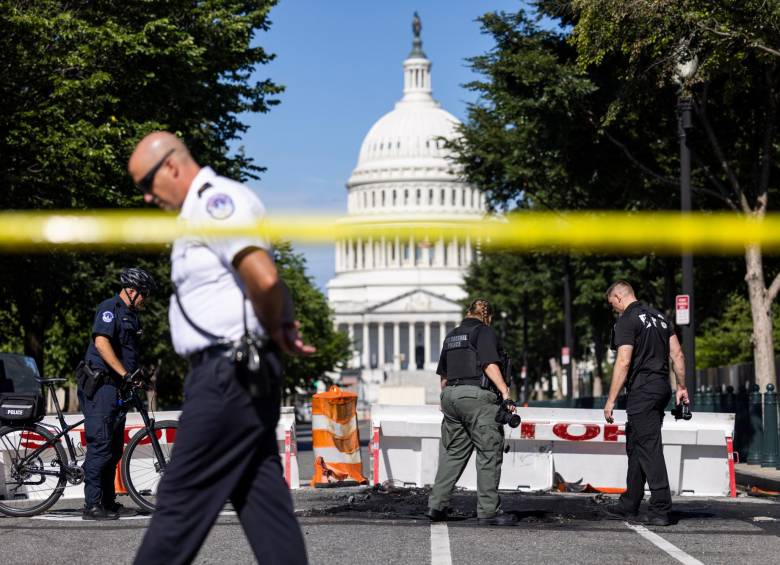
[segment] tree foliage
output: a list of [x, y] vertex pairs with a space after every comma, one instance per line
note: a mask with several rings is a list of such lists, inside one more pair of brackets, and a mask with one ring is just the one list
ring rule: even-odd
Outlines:
[[[486, 193], [493, 209], [614, 209], [627, 210], [679, 209], [677, 102], [677, 88], [650, 83], [627, 84], [627, 63], [623, 53], [608, 51], [583, 66], [581, 48], [572, 34], [579, 20], [572, 2], [538, 2], [545, 15], [560, 19], [562, 32], [541, 29], [527, 13], [490, 13], [480, 19], [484, 31], [494, 39], [494, 48], [470, 61], [481, 77], [467, 86], [479, 94], [478, 101], [469, 107], [467, 121], [461, 128], [462, 138], [450, 144], [467, 179]], [[548, 357], [557, 357], [564, 342], [563, 326], [562, 256], [548, 253], [522, 257], [508, 253], [487, 252], [473, 265], [466, 282], [469, 293], [484, 293], [517, 318], [523, 310], [518, 309], [523, 293], [530, 293], [529, 346], [533, 374], [548, 372]], [[578, 358], [594, 360], [597, 374], [602, 368], [612, 316], [602, 294], [615, 278], [626, 278], [634, 284], [639, 297], [672, 315], [674, 296], [680, 286], [679, 259], [642, 252], [630, 258], [587, 254], [569, 258], [573, 282], [573, 302]], [[709, 290], [697, 296], [696, 315], [700, 322], [719, 315], [734, 288], [744, 290], [744, 273], [735, 259], [704, 257], [697, 259], [696, 287]], [[697, 206], [708, 208], [722, 207], [723, 198], [716, 187], [707, 184], [709, 171], [700, 166], [693, 175]], [[520, 355], [518, 325], [512, 323], [505, 330], [515, 358]], [[623, 9], [610, 12], [603, 6], [604, 15], [593, 9], [593, 18], [608, 19]]]
[[[716, 367], [751, 361], [753, 346], [751, 338], [752, 330], [752, 323], [750, 305], [744, 294], [739, 292], [733, 292], [724, 304], [725, 308], [720, 316], [708, 319], [696, 341], [697, 359], [703, 367]], [[772, 310], [773, 318], [774, 340], [776, 344], [780, 339], [780, 308], [776, 304]]]
[[[623, 84], [623, 95], [615, 98], [603, 122], [619, 119], [628, 112], [646, 113], [636, 93], [651, 90], [679, 91], [679, 97], [692, 101], [696, 125], [688, 138], [700, 187], [719, 201], [718, 207], [725, 206], [741, 214], [761, 219], [778, 195], [776, 176], [778, 163], [777, 112], [780, 101], [780, 50], [777, 43], [780, 32], [780, 5], [776, 2], [753, 0], [738, 3], [722, 0], [703, 3], [692, 0], [635, 0], [628, 2], [613, 0], [557, 2], [570, 14], [573, 25], [572, 41], [576, 45], [580, 67], [585, 68], [611, 58], [616, 61]], [[760, 246], [748, 244], [745, 251], [745, 266], [748, 296], [751, 308], [756, 380], [763, 385], [776, 381], [771, 307], [780, 290], [780, 274], [776, 266], [767, 269]]]
[[[248, 128], [242, 117], [250, 112], [267, 112], [275, 103], [282, 88], [269, 79], [257, 79], [253, 73], [273, 58], [255, 39], [270, 26], [269, 13], [276, 0], [217, 0], [206, 2], [145, 0], [134, 2], [66, 2], [51, 0], [24, 3], [0, 0], [0, 64], [3, 80], [0, 84], [0, 156], [0, 209], [76, 209], [134, 207], [142, 202], [126, 171], [126, 162], [137, 140], [152, 130], [164, 129], [178, 133], [201, 162], [210, 164], [221, 174], [241, 180], [256, 178], [263, 169], [241, 151], [231, 152], [229, 147]], [[140, 254], [131, 249], [119, 249], [111, 254], [79, 254], [64, 252], [3, 256], [0, 274], [0, 346], [33, 355], [47, 374], [68, 375], [85, 350], [96, 305], [117, 291], [120, 268], [137, 264], [151, 271], [162, 287], [141, 315], [143, 359], [160, 369], [160, 399], [164, 405], [178, 398], [184, 365], [171, 350], [166, 313], [170, 274], [168, 253]], [[312, 304], [317, 303], [299, 262], [287, 272], [298, 281], [297, 292]], [[301, 314], [320, 314], [311, 305]], [[308, 372], [322, 369], [317, 364], [306, 367]], [[329, 351], [321, 359], [337, 358]], [[316, 322], [303, 319], [305, 327]]]
[[300, 330], [306, 342], [315, 346], [318, 350], [314, 355], [303, 357], [288, 357], [285, 362], [285, 386], [289, 395], [297, 387], [306, 389], [314, 381], [327, 372], [342, 366], [349, 359], [351, 348], [348, 337], [334, 328], [332, 321], [332, 312], [323, 293], [317, 289], [305, 271], [305, 259], [301, 254], [295, 253], [289, 243], [282, 243], [276, 246], [276, 262], [280, 275], [289, 287], [294, 302], [295, 316], [301, 323]]

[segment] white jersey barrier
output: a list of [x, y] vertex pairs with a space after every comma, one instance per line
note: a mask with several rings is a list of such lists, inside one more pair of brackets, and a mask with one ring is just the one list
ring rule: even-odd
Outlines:
[[[282, 412], [276, 428], [276, 436], [285, 480], [291, 489], [300, 489], [299, 470], [297, 456], [297, 439], [295, 431], [295, 416], [293, 407], [282, 407]], [[85, 453], [86, 436], [83, 424], [68, 432], [75, 447], [79, 465], [82, 465]], [[144, 427], [140, 414], [133, 412], [128, 412], [126, 419], [124, 442], [125, 446], [137, 432]], [[63, 498], [84, 498], [84, 484], [74, 485], [68, 484], [63, 493]], [[178, 421], [181, 411], [161, 411], [154, 413], [155, 421], [172, 420]], [[83, 419], [83, 414], [65, 414], [66, 425], [72, 425]], [[47, 416], [40, 423], [49, 426], [61, 427], [56, 416]], [[0, 476], [4, 476], [6, 459], [0, 445]], [[170, 439], [163, 436], [159, 440], [164, 443]], [[68, 450], [63, 441], [63, 447]]]
[[[514, 430], [505, 425], [505, 436], [509, 449], [504, 455], [499, 489], [532, 491], [551, 490], [555, 472], [566, 482], [581, 482], [602, 491], [615, 492], [625, 489], [627, 462], [625, 450], [625, 411], [614, 411], [615, 424], [604, 423], [603, 410], [544, 408], [518, 408], [523, 424]], [[676, 421], [669, 414], [664, 418], [663, 431], [664, 453], [671, 489], [674, 494], [705, 496], [735, 496], [732, 441], [734, 426], [734, 414], [694, 413], [693, 419]], [[409, 486], [433, 485], [437, 468], [442, 416], [438, 406], [406, 406], [372, 405], [372, 484], [390, 481]], [[475, 458], [473, 454], [457, 486], [472, 490], [476, 488]]]

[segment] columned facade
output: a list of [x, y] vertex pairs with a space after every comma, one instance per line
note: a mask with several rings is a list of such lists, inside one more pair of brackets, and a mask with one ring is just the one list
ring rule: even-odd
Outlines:
[[[460, 322], [460, 315], [454, 316], [431, 313], [411, 316], [379, 316], [365, 315], [360, 317], [360, 321], [353, 324], [343, 323], [336, 325], [340, 331], [348, 332], [349, 327], [357, 327], [360, 332], [360, 338], [352, 341], [359, 351], [359, 360], [353, 368], [384, 371], [415, 370], [436, 371], [443, 337]], [[441, 322], [441, 317], [453, 317], [451, 322]]]

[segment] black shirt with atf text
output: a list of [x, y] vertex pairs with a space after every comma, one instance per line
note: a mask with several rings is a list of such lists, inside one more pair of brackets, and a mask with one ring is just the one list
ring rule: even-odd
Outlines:
[[659, 397], [670, 393], [669, 378], [669, 341], [673, 333], [672, 326], [660, 312], [637, 300], [628, 306], [616, 322], [614, 328], [613, 348], [617, 350], [620, 346], [629, 345], [633, 347], [631, 362], [626, 381], [629, 392], [627, 410], [629, 414], [642, 411], [648, 406], [653, 404]]

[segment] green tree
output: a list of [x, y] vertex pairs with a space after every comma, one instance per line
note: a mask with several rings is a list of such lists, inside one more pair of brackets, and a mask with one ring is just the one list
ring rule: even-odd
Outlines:
[[[679, 93], [693, 103], [696, 126], [690, 141], [700, 185], [718, 200], [718, 205], [752, 218], [762, 219], [777, 194], [777, 182], [771, 175], [776, 172], [779, 145], [777, 137], [777, 109], [780, 102], [780, 49], [776, 46], [780, 32], [780, 3], [761, 0], [699, 2], [695, 0], [573, 0], [569, 1], [551, 0], [541, 4], [564, 13], [573, 25], [572, 43], [577, 49], [580, 68], [585, 69], [611, 61], [621, 79], [621, 87], [599, 121], [606, 126], [628, 115], [647, 115], [649, 108], [642, 103], [649, 92], [659, 96]], [[780, 289], [780, 274], [776, 267], [768, 268], [759, 245], [747, 245], [745, 252], [745, 277], [751, 310], [756, 381], [762, 386], [776, 381], [771, 307]], [[698, 63], [698, 70], [684, 78], [678, 76], [679, 65], [692, 61]]]
[[[602, 90], [615, 81], [607, 71], [588, 74], [577, 67], [576, 53], [564, 35], [540, 29], [522, 12], [515, 14], [487, 14], [481, 18], [483, 30], [494, 38], [496, 46], [486, 54], [471, 59], [472, 66], [482, 77], [467, 86], [479, 94], [479, 102], [469, 107], [469, 119], [461, 128], [462, 137], [450, 144], [469, 181], [485, 192], [492, 207], [500, 210], [534, 209], [621, 208], [662, 207], [669, 198], [658, 189], [658, 179], [637, 183], [632, 167], [618, 145], [605, 137], [593, 118], [606, 106]], [[649, 291], [670, 277], [667, 263], [652, 256], [640, 261], [594, 255], [566, 258], [548, 253], [525, 258], [487, 252], [474, 266], [466, 284], [469, 291], [490, 292], [491, 284], [501, 290], [491, 293], [499, 303], [508, 303], [509, 312], [516, 312], [523, 294], [532, 294], [529, 329], [534, 338], [529, 345], [536, 375], [548, 371], [548, 357], [558, 357], [563, 340], [563, 298], [562, 279], [567, 270], [573, 282], [573, 305], [579, 357], [589, 355], [592, 343], [597, 378], [603, 377], [602, 369], [612, 318], [603, 300], [603, 291], [617, 275], [648, 283]], [[504, 283], [497, 278], [494, 268], [501, 269]], [[646, 297], [653, 302], [656, 291]], [[665, 300], [669, 292], [660, 293]]]
[[[697, 351], [697, 360], [699, 367], [717, 367], [746, 362], [752, 360], [752, 322], [750, 305], [743, 292], [733, 292], [730, 296], [722, 315], [708, 320], [701, 336], [697, 337], [696, 343]], [[772, 314], [774, 334], [773, 338], [776, 343], [780, 340], [780, 309], [779, 305], [773, 305]]]
[[[135, 141], [154, 128], [178, 132], [198, 157], [226, 175], [243, 180], [255, 176], [262, 170], [240, 151], [230, 156], [229, 145], [248, 128], [240, 117], [247, 112], [267, 112], [281, 88], [268, 79], [254, 80], [251, 73], [273, 57], [252, 39], [270, 26], [269, 11], [276, 0], [187, 2], [181, 0], [129, 2], [107, 1], [78, 3], [49, 0], [23, 3], [0, 0], [0, 67], [3, 79], [0, 83], [0, 156], [1, 209], [76, 209], [137, 206], [141, 201], [124, 168]], [[95, 304], [116, 290], [115, 283], [120, 267], [141, 262], [162, 281], [169, 279], [166, 254], [141, 257], [126, 248], [113, 255], [79, 255], [64, 252], [5, 256], [0, 274], [0, 307], [18, 323], [2, 325], [0, 343], [17, 345], [14, 332], [21, 331], [25, 353], [32, 355], [47, 372], [68, 373], [83, 352]], [[154, 316], [146, 316], [147, 340], [151, 353], [170, 360], [166, 318], [156, 304]], [[44, 348], [51, 352], [51, 359], [44, 363]]]
[[334, 328], [332, 321], [332, 312], [323, 293], [317, 289], [305, 271], [305, 259], [300, 253], [295, 253], [289, 243], [282, 243], [276, 246], [276, 262], [280, 275], [289, 287], [293, 299], [296, 319], [301, 322], [300, 330], [306, 342], [315, 346], [318, 350], [314, 355], [303, 357], [287, 357], [285, 361], [285, 388], [288, 395], [294, 393], [296, 387], [307, 389], [314, 380], [323, 377], [325, 373], [341, 367], [350, 357], [351, 349], [348, 337]]

